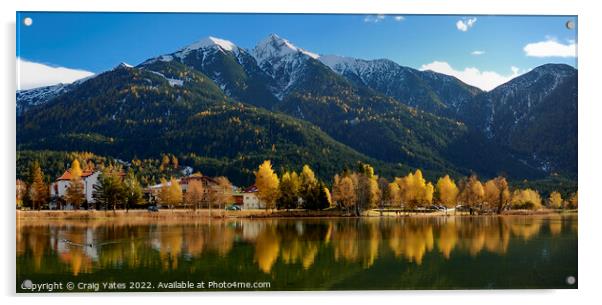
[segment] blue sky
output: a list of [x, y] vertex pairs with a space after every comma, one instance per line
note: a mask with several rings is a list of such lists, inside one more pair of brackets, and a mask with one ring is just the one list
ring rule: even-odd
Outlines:
[[[122, 62], [137, 64], [151, 57], [171, 52], [210, 35], [229, 40], [244, 48], [252, 48], [259, 41], [271, 33], [275, 33], [300, 47], [319, 54], [334, 54], [368, 59], [387, 58], [403, 65], [419, 69], [430, 69], [456, 76], [465, 81], [481, 87], [491, 86], [546, 63], [563, 63], [576, 66], [577, 18], [567, 16], [445, 16], [403, 15], [311, 15], [289, 14], [170, 14], [140, 13], [24, 13], [17, 13], [17, 57], [24, 61], [50, 66], [89, 71], [96, 73], [107, 70]], [[33, 22], [30, 26], [24, 26], [22, 20], [29, 16]], [[565, 23], [571, 19], [576, 27], [568, 30]], [[20, 81], [27, 82], [23, 77], [33, 77], [22, 72]]]

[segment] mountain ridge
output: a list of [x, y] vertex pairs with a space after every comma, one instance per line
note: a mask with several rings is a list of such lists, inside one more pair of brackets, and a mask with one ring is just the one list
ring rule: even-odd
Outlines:
[[[163, 96], [164, 102], [178, 103], [184, 91], [203, 96], [210, 92], [227, 105], [239, 103], [307, 122], [344, 147], [338, 150], [349, 151], [343, 159], [359, 159], [390, 164], [382, 167], [393, 168], [392, 164], [465, 175], [475, 172], [488, 176], [505, 173], [512, 177], [541, 177], [558, 171], [576, 178], [576, 125], [576, 88], [576, 69], [549, 64], [539, 67], [487, 92], [466, 84], [452, 76], [430, 71], [421, 71], [400, 65], [387, 59], [369, 60], [319, 55], [298, 47], [273, 33], [251, 50], [241, 48], [231, 41], [210, 36], [171, 53], [148, 59], [135, 67], [121, 66], [109, 71], [132, 69], [144, 75], [156, 92], [151, 97]], [[83, 81], [68, 85], [17, 92], [17, 117], [22, 129], [32, 117], [26, 113], [33, 110], [38, 116], [45, 111], [54, 112], [52, 104], [65, 103], [69, 95], [86, 95], [76, 90], [87, 82]], [[575, 122], [563, 120], [566, 130], [552, 128], [567, 143], [571, 142], [571, 149], [558, 149], [562, 144], [535, 126], [555, 126], [550, 120], [560, 120], [559, 114], [539, 104], [567, 110]], [[538, 109], [523, 115], [524, 120], [508, 115], [502, 116], [507, 105], [518, 105], [524, 108], [525, 101], [516, 95], [527, 96], [528, 109]], [[91, 89], [85, 98], [108, 99], [112, 91], [107, 86], [104, 91]], [[27, 140], [18, 139], [19, 149], [48, 148], [48, 144], [36, 145], [31, 138]], [[528, 145], [530, 141], [521, 139], [521, 133], [535, 139], [543, 133], [548, 144]], [[506, 138], [501, 131], [511, 119], [517, 120], [515, 129]], [[124, 91], [121, 99], [138, 93], [139, 82]], [[189, 121], [189, 113], [178, 113], [179, 120]], [[80, 137], [93, 131], [76, 130]], [[112, 109], [114, 120], [121, 114]], [[198, 135], [209, 136], [192, 127]], [[168, 111], [161, 115], [174, 115]], [[96, 115], [107, 116], [103, 111]], [[319, 139], [323, 135], [312, 134]], [[64, 143], [74, 143], [72, 139]]]

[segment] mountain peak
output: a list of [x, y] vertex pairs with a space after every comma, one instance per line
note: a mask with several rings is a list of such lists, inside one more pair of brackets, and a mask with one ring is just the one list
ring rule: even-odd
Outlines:
[[574, 67], [566, 64], [562, 64], [548, 63], [549, 64], [544, 64], [533, 69], [532, 71], [543, 73], [563, 73], [561, 72], [568, 73], [574, 72], [577, 70]]
[[113, 70], [115, 70], [125, 68], [133, 68], [133, 66], [125, 62], [122, 62], [118, 64]]
[[269, 58], [280, 58], [286, 56], [290, 54], [295, 54], [300, 53], [315, 59], [319, 57], [319, 55], [297, 47], [290, 42], [286, 39], [282, 38], [276, 34], [270, 34], [264, 39], [258, 43], [253, 52], [258, 61], [262, 62]]
[[201, 49], [214, 47], [218, 47], [225, 51], [232, 51], [238, 48], [234, 43], [228, 40], [223, 39], [211, 36], [207, 37], [183, 48], [180, 52], [186, 54], [191, 51]]

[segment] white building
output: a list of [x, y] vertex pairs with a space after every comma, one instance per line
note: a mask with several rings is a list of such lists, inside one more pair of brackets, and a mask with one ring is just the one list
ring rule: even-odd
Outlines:
[[[99, 184], [99, 177], [101, 173], [100, 171], [84, 171], [81, 176], [84, 187], [84, 192], [87, 203], [94, 203], [95, 201], [92, 195], [94, 191], [94, 186]], [[71, 174], [69, 170], [67, 171], [53, 183], [51, 185], [50, 191], [51, 197], [58, 197], [63, 198], [70, 184], [71, 178]]]
[[257, 187], [254, 185], [246, 189], [242, 192], [243, 198], [243, 209], [247, 210], [250, 209], [265, 209], [266, 205], [264, 201], [260, 200], [257, 195], [257, 191], [258, 191]]

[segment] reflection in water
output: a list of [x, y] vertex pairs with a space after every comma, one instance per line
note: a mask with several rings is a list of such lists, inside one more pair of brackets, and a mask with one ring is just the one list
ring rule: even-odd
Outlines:
[[[281, 219], [259, 220], [212, 220], [159, 222], [117, 220], [108, 222], [100, 221], [19, 221], [16, 240], [17, 257], [26, 257], [35, 271], [42, 271], [57, 258], [62, 269], [75, 276], [104, 269], [147, 268], [166, 271], [179, 269], [187, 261], [201, 260], [207, 255], [226, 259], [239, 246], [254, 252], [249, 256], [237, 256], [238, 264], [254, 264], [263, 274], [270, 274], [278, 263], [286, 265], [298, 265], [304, 270], [310, 269], [320, 258], [337, 262], [358, 264], [363, 268], [371, 268], [380, 257], [389, 256], [421, 266], [427, 253], [439, 255], [449, 261], [456, 255], [478, 256], [484, 251], [499, 255], [505, 255], [512, 240], [528, 241], [541, 233], [543, 227], [553, 236], [563, 233], [566, 218], [557, 214], [544, 217], [457, 217], [379, 218], [357, 219], [352, 218], [291, 220]], [[566, 229], [576, 233], [577, 223], [576, 219], [566, 224]]]

